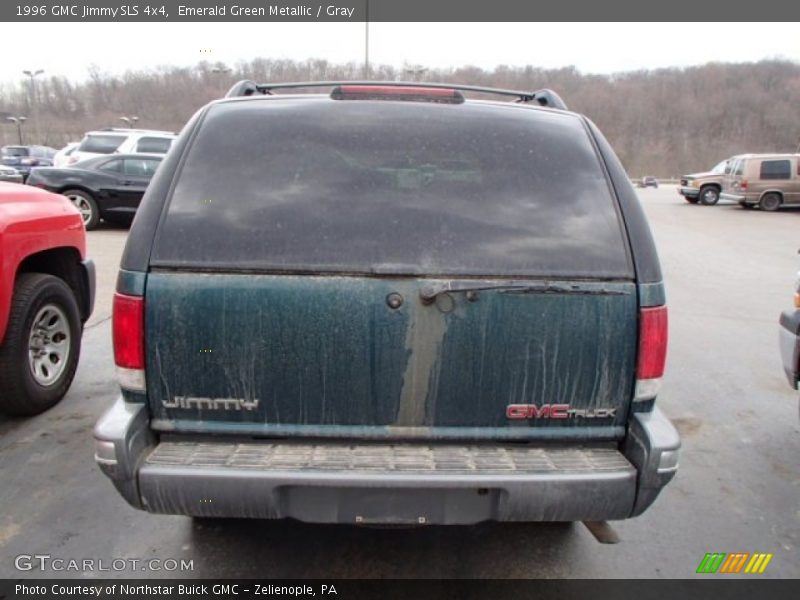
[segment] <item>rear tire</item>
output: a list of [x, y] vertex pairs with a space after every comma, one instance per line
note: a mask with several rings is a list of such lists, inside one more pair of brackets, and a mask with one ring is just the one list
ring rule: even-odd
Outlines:
[[82, 327], [77, 301], [71, 289], [63, 280], [47, 274], [23, 273], [18, 278], [14, 288], [6, 334], [0, 349], [0, 412], [13, 416], [29, 416], [38, 414], [57, 404], [69, 389], [79, 361]]
[[719, 189], [714, 186], [703, 186], [700, 190], [698, 197], [702, 204], [708, 206], [717, 204], [719, 200]]
[[72, 204], [78, 209], [81, 214], [86, 231], [95, 229], [99, 223], [100, 219], [99, 209], [95, 200], [90, 193], [81, 190], [73, 189], [64, 191], [61, 194], [69, 199]]
[[782, 204], [782, 199], [780, 195], [776, 193], [771, 192], [763, 195], [759, 203], [759, 207], [763, 210], [773, 212], [779, 209]]

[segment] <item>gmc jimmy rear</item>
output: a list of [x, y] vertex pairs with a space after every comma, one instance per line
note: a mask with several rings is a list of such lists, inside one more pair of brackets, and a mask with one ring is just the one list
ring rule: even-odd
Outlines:
[[[96, 426], [96, 461], [131, 505], [151, 512], [211, 517], [294, 518], [310, 522], [373, 524], [465, 524], [483, 521], [562, 521], [621, 519], [641, 514], [676, 473], [680, 441], [675, 429], [655, 404], [665, 360], [667, 336], [665, 295], [655, 246], [634, 189], [609, 144], [587, 118], [569, 111], [553, 91], [519, 92], [447, 85], [361, 82], [260, 85], [245, 81], [197, 112], [176, 141], [149, 186], [127, 241], [114, 300], [113, 333], [121, 396]], [[285, 93], [292, 88], [308, 88], [325, 93]]]

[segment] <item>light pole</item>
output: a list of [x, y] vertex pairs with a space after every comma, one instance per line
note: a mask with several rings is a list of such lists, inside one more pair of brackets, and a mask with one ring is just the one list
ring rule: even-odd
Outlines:
[[369, 0], [366, 0], [365, 5], [365, 51], [364, 72], [364, 76], [365, 80], [368, 80], [370, 76], [369, 51]]
[[405, 67], [403, 71], [405, 73], [411, 75], [412, 81], [418, 81], [421, 76], [429, 69], [420, 65], [410, 65]]
[[30, 78], [31, 104], [36, 103], [35, 84], [35, 78], [45, 72], [41, 69], [36, 70], [23, 70], [22, 73]]
[[7, 120], [11, 122], [16, 124], [17, 127], [19, 144], [23, 146], [22, 126], [27, 119], [27, 117], [23, 116], [15, 116], [17, 117], [11, 116], [13, 117], [7, 117]]
[[210, 72], [216, 76], [218, 76], [221, 83], [224, 91], [225, 76], [230, 73], [231, 73], [232, 69], [220, 63], [216, 66], [211, 68]]
[[137, 116], [122, 116], [121, 115], [120, 120], [126, 123], [129, 128], [133, 128], [134, 124], [139, 121], [139, 117]]

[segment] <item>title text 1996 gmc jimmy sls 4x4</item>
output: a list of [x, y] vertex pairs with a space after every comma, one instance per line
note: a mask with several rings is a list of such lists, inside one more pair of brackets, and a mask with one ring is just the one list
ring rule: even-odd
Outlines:
[[[554, 92], [518, 92], [436, 84], [329, 82], [269, 85], [240, 82], [224, 98], [201, 109], [185, 127], [146, 192], [124, 251], [114, 304], [114, 352], [123, 394], [95, 427], [96, 461], [131, 505], [153, 512], [205, 516], [284, 518], [330, 523], [459, 524], [485, 521], [561, 521], [623, 519], [642, 513], [677, 471], [679, 440], [676, 430], [655, 405], [666, 353], [667, 315], [661, 273], [650, 231], [627, 175], [605, 139], [585, 117], [569, 112]], [[520, 102], [465, 100], [473, 92], [511, 97]], [[292, 87], [323, 89], [327, 93], [276, 93]]]
[[20, 184], [0, 183], [0, 413], [20, 416], [37, 414], [56, 404], [66, 393], [73, 379], [78, 363], [83, 325], [92, 312], [95, 280], [93, 262], [86, 258], [86, 234], [80, 214], [65, 197]]

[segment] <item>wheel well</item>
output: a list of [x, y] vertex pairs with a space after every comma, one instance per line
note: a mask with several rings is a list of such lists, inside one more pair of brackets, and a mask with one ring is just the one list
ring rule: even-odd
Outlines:
[[90, 299], [89, 284], [85, 270], [82, 266], [79, 252], [75, 248], [67, 247], [63, 247], [45, 250], [26, 257], [17, 270], [17, 277], [22, 273], [43, 273], [52, 275], [61, 279], [66, 282], [75, 294], [81, 313], [82, 321], [88, 320]]
[[719, 191], [721, 191], [721, 185], [717, 183], [709, 183], [701, 184], [700, 189], [704, 188], [705, 187], [711, 187], [715, 188]]
[[83, 186], [79, 184], [73, 184], [64, 186], [58, 189], [57, 193], [62, 194], [67, 191], [74, 190], [80, 191], [85, 193], [95, 199], [95, 196], [90, 190]]
[[759, 198], [759, 202], [762, 200], [765, 195], [770, 194], [775, 194], [779, 196], [782, 204], [784, 200], [784, 196], [782, 191], [780, 190], [766, 190], [761, 194]]

